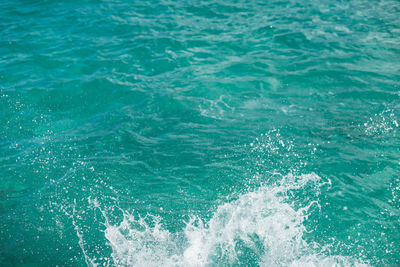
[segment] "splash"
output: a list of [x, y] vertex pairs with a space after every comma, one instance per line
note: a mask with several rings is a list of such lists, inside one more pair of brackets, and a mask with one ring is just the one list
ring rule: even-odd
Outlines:
[[[107, 215], [97, 204], [105, 219], [105, 235], [112, 250], [112, 259], [116, 266], [185, 266], [238, 265], [244, 265], [256, 262], [263, 266], [333, 266], [364, 265], [358, 261], [348, 257], [336, 256], [330, 256], [328, 251], [317, 244], [306, 240], [304, 235], [307, 231], [303, 223], [312, 211], [318, 211], [318, 196], [320, 188], [328, 183], [315, 174], [297, 176], [291, 175], [283, 176], [281, 180], [274, 185], [264, 186], [254, 191], [238, 196], [235, 200], [218, 206], [210, 220], [206, 221], [194, 216], [186, 223], [186, 227], [178, 233], [173, 233], [162, 227], [161, 218], [149, 215], [143, 218], [134, 216], [125, 211], [123, 221], [117, 225], [110, 224]], [[314, 199], [299, 195], [306, 188], [312, 188], [311, 192]], [[325, 253], [319, 252], [324, 249]]]
[[396, 116], [393, 109], [387, 109], [376, 115], [375, 116], [368, 119], [370, 120], [364, 123], [366, 133], [371, 136], [385, 134], [392, 132], [396, 132], [396, 131], [399, 126], [398, 118]]

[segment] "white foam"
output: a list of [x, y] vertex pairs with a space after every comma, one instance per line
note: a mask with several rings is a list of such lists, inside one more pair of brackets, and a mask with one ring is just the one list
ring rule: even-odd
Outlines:
[[180, 233], [172, 233], [162, 228], [161, 219], [157, 217], [148, 216], [144, 218], [137, 217], [125, 212], [123, 222], [117, 226], [109, 224], [106, 214], [102, 213], [106, 219], [106, 226], [105, 235], [112, 249], [112, 257], [115, 265], [122, 266], [187, 266], [234, 265], [243, 264], [249, 255], [262, 266], [333, 266], [362, 265], [358, 261], [347, 257], [333, 256], [328, 256], [317, 251], [318, 244], [310, 244], [306, 242], [303, 235], [306, 231], [303, 223], [312, 207], [318, 207], [317, 198], [306, 200], [300, 208], [295, 207], [300, 205], [296, 201], [296, 194], [306, 187], [311, 190], [314, 196], [318, 195], [319, 189], [323, 184], [319, 176], [313, 174], [297, 176], [290, 175], [282, 177], [280, 182], [272, 186], [265, 186], [254, 191], [239, 196], [236, 200], [218, 206], [212, 217], [208, 222], [194, 216]]

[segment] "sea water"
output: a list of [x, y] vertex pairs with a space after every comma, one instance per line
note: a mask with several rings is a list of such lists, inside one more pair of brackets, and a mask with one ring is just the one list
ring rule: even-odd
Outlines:
[[181, 0], [86, 0], [39, 1], [5, 0], [0, 2], [0, 265], [5, 266], [367, 266], [395, 266], [400, 264], [400, 5], [397, 0], [269, 0]]

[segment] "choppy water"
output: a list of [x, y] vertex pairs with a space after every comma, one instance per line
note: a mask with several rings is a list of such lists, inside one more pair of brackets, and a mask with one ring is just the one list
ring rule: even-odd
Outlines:
[[87, 1], [9, 1], [0, 2], [0, 218], [1, 266], [227, 266], [231, 265], [264, 266], [400, 265], [400, 2], [393, 0], [370, 1], [364, 0], [334, 1], [321, 0], [177, 1], [94, 0]]

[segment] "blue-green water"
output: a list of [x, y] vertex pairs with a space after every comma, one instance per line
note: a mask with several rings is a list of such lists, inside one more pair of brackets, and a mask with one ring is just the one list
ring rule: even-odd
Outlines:
[[400, 2], [395, 0], [368, 1], [364, 0], [335, 1], [317, 0], [227, 1], [223, 0], [143, 1], [114, 0], [68, 1], [0, 1], [0, 233], [2, 266], [302, 266], [400, 265]]

